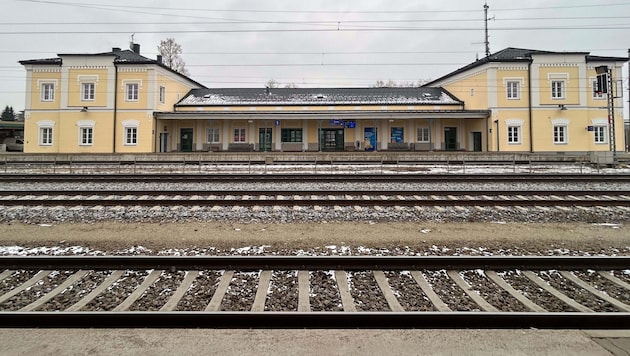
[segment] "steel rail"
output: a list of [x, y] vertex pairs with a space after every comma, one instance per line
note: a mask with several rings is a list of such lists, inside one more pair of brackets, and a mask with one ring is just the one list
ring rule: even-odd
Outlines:
[[484, 207], [495, 206], [560, 206], [569, 207], [573, 206], [590, 207], [605, 206], [630, 207], [630, 199], [623, 198], [603, 199], [565, 199], [561, 200], [545, 199], [490, 199], [486, 200], [480, 199], [451, 199], [447, 198], [402, 200], [398, 199], [324, 199], [292, 200], [251, 198], [253, 199], [140, 199], [133, 200], [117, 199], [95, 199], [67, 200], [53, 199], [49, 200], [25, 199], [0, 200], [0, 206], [40, 206], [44, 207], [73, 206], [95, 207], [102, 206], [158, 206], [167, 207], [182, 206], [186, 207], [219, 206], [228, 207], [241, 206], [245, 207], [256, 206], [356, 206], [362, 207], [381, 206], [398, 206], [403, 207], [426, 206], [480, 206]]
[[101, 174], [97, 173], [89, 174], [22, 174], [0, 173], [0, 181], [7, 182], [67, 182], [71, 181], [100, 182], [254, 182], [258, 183], [265, 182], [434, 182], [438, 183], [449, 182], [512, 182], [517, 181], [540, 182], [606, 182], [610, 181], [621, 182], [630, 182], [630, 175], [626, 174], [449, 174], [404, 173], [396, 174], [366, 174], [362, 173], [348, 174], [303, 174], [299, 173], [291, 174], [250, 174], [230, 173], [218, 174], [214, 173], [202, 174], [193, 173], [175, 174], [158, 174], [154, 173], [140, 174]]
[[598, 269], [630, 269], [630, 256], [0, 256], [0, 268], [9, 269], [87, 269], [100, 270], [123, 269], [161, 269], [173, 271], [180, 270], [209, 269], [225, 270], [229, 269], [248, 270], [272, 269], [277, 270], [382, 270], [447, 269], [518, 269], [537, 270], [546, 269], [569, 270]]
[[568, 329], [626, 329], [630, 322], [630, 312], [599, 313], [556, 312], [548, 313], [482, 312], [296, 312], [0, 312], [0, 322], [3, 328], [177, 328], [262, 328], [266, 329], [287, 328], [365, 329], [370, 328], [382, 329], [465, 328], [488, 329], [511, 328]]
[[0, 196], [40, 196], [44, 195], [63, 196], [100, 196], [107, 195], [130, 196], [182, 196], [217, 195], [221, 196], [230, 195], [236, 196], [249, 195], [263, 195], [267, 196], [280, 195], [302, 196], [309, 195], [331, 195], [335, 196], [350, 195], [374, 196], [379, 195], [387, 195], [392, 196], [397, 195], [408, 196], [412, 195], [455, 196], [491, 196], [508, 195], [533, 196], [538, 195], [546, 196], [553, 195], [558, 196], [577, 195], [602, 196], [600, 195], [630, 196], [630, 190], [501, 190], [334, 190], [336, 191], [311, 189], [305, 190], [276, 189], [270, 190], [235, 189], [227, 190], [65, 190], [59, 189], [57, 190], [0, 190]]

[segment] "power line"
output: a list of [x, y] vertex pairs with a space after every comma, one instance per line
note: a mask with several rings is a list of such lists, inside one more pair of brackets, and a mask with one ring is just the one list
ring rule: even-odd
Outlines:
[[[247, 9], [180, 8], [179, 8], [167, 7], [161, 9], [167, 11], [219, 12], [240, 13], [285, 13], [294, 14], [298, 13], [307, 14], [398, 14], [421, 13], [463, 13], [478, 12], [481, 10], [475, 9], [445, 10], [269, 10]], [[57, 1], [37, 0], [17, 0], [23, 2], [42, 3], [54, 5], [77, 7], [99, 8], [108, 9], [148, 9], [155, 10], [156, 7], [131, 5], [119, 5], [92, 3], [69, 3]], [[607, 4], [585, 5], [555, 6], [525, 7], [521, 8], [503, 8], [493, 9], [493, 11], [507, 12], [508, 11], [532, 11], [552, 9], [596, 8], [607, 7], [630, 6], [630, 1], [623, 3], [613, 3]]]
[[[136, 25], [140, 26], [147, 25], [187, 25], [220, 25], [243, 24], [317, 24], [336, 25], [340, 24], [383, 23], [414, 23], [418, 22], [422, 23], [431, 22], [478, 22], [478, 19], [466, 18], [464, 19], [423, 19], [401, 20], [345, 20], [341, 21], [335, 20], [309, 21], [250, 21], [246, 20], [238, 21], [204, 21], [170, 22], [66, 22], [6, 22], [0, 23], [0, 26], [40, 26], [44, 25], [49, 26], [68, 26], [87, 25], [91, 26], [98, 25]], [[526, 17], [504, 18], [496, 18], [492, 21], [536, 21], [559, 20], [597, 20], [630, 19], [630, 16], [573, 16], [569, 17]]]
[[[471, 27], [453, 28], [423, 27], [425, 28], [417, 27], [395, 28], [387, 27], [363, 27], [359, 28], [342, 28], [320, 29], [242, 29], [218, 30], [134, 30], [133, 33], [148, 34], [174, 34], [197, 33], [273, 33], [296, 32], [366, 32], [389, 31], [447, 31], [451, 32], [458, 31], [480, 31], [484, 28]], [[625, 30], [630, 29], [630, 25], [626, 24], [608, 24], [604, 25], [562, 26], [528, 27], [513, 27], [493, 28], [492, 31], [536, 31], [559, 30]], [[39, 35], [43, 34], [47, 35], [76, 34], [127, 34], [131, 31], [118, 30], [98, 31], [93, 31], [78, 30], [76, 31], [1, 31], [0, 35]]]

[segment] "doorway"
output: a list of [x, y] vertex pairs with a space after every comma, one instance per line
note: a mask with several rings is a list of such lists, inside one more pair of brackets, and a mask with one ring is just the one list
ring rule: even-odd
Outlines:
[[444, 128], [445, 150], [448, 151], [455, 151], [458, 149], [457, 138], [457, 128], [455, 127], [446, 127]]
[[472, 132], [473, 138], [473, 151], [476, 152], [481, 152], [482, 150], [482, 136], [481, 132]]
[[344, 151], [344, 129], [320, 129], [320, 150], [325, 151]]
[[160, 133], [159, 152], [168, 152], [168, 133]]
[[191, 128], [181, 128], [180, 131], [180, 151], [183, 152], [192, 152], [193, 142], [193, 129]]
[[268, 152], [266, 151], [271, 151], [272, 141], [272, 128], [259, 128], [259, 151], [263, 151]]

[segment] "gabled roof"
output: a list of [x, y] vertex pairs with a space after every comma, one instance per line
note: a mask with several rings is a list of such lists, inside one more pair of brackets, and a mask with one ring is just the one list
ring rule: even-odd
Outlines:
[[59, 57], [55, 58], [36, 59], [19, 61], [20, 64], [25, 65], [62, 65], [63, 62], [61, 57], [72, 56], [110, 56], [114, 57], [114, 63], [119, 64], [152, 64], [157, 65], [194, 83], [200, 87], [205, 88], [205, 86], [186, 76], [164, 65], [156, 60], [147, 58], [132, 50], [122, 50], [119, 48], [113, 48], [112, 51], [100, 53], [90, 54], [71, 53], [69, 54], [58, 54]]
[[528, 63], [532, 62], [532, 55], [550, 54], [551, 55], [584, 55], [586, 62], [603, 61], [625, 62], [629, 58], [619, 57], [612, 57], [590, 56], [588, 52], [557, 52], [540, 50], [526, 49], [509, 47], [500, 51], [478, 60], [432, 81], [423, 85], [426, 86], [430, 86], [438, 82], [464, 72], [488, 63], [499, 62], [521, 62]]
[[193, 89], [181, 100], [174, 106], [219, 106], [242, 105], [394, 105], [398, 104], [405, 105], [460, 105], [464, 103], [442, 88], [436, 87], [430, 88], [426, 87], [402, 88], [395, 88], [258, 88], [229, 88]]

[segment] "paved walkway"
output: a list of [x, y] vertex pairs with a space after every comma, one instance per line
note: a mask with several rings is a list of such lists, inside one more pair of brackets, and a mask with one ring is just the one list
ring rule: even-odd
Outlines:
[[117, 355], [315, 355], [541, 355], [630, 355], [630, 331], [532, 330], [303, 330], [275, 330], [153, 329], [0, 329], [0, 355]]

